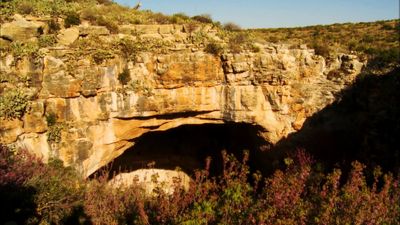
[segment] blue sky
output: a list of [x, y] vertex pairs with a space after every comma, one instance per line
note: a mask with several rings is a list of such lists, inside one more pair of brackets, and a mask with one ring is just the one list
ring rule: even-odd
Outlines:
[[[349, 22], [364, 22], [399, 18], [399, 0], [141, 0], [142, 5], [142, 9], [149, 9], [154, 12], [160, 12], [171, 15], [179, 12], [183, 12], [190, 16], [207, 13], [211, 15], [213, 19], [223, 22], [233, 22], [245, 28], [295, 27], [300, 26]], [[136, 4], [139, 0], [114, 0], [118, 3], [131, 6]]]

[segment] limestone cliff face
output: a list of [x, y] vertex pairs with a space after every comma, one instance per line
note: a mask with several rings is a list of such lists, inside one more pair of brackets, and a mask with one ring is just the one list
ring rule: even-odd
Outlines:
[[[0, 63], [2, 74], [17, 74], [22, 77], [29, 76], [28, 83], [24, 88], [34, 97], [27, 112], [22, 119], [1, 120], [1, 143], [22, 145], [46, 159], [52, 156], [60, 157], [67, 165], [73, 165], [82, 170], [84, 174], [89, 175], [121, 154], [128, 148], [134, 145], [134, 139], [147, 132], [167, 130], [181, 125], [190, 124], [241, 122], [257, 125], [264, 129], [262, 136], [271, 143], [275, 143], [290, 133], [300, 129], [305, 119], [334, 101], [335, 95], [351, 83], [360, 72], [363, 65], [354, 55], [338, 55], [328, 60], [315, 54], [313, 50], [303, 46], [295, 48], [284, 45], [266, 44], [260, 45], [260, 51], [256, 53], [245, 51], [239, 54], [224, 53], [220, 58], [204, 52], [200, 46], [194, 46], [185, 41], [190, 34], [186, 32], [184, 26], [172, 25], [147, 25], [127, 26], [120, 29], [128, 34], [131, 30], [140, 29], [142, 37], [154, 39], [168, 39], [172, 47], [163, 52], [145, 51], [139, 53], [134, 60], [129, 60], [121, 55], [96, 63], [83, 55], [71, 59], [71, 56], [79, 50], [68, 45], [88, 32], [99, 32], [105, 38], [117, 38], [124, 34], [111, 35], [101, 27], [92, 27], [87, 25], [74, 28], [78, 34], [63, 36], [66, 32], [60, 32], [59, 37], [60, 46], [43, 49], [39, 60], [33, 61], [27, 57], [18, 59], [9, 54], [2, 58]], [[48, 142], [48, 136], [51, 128], [46, 121], [46, 115], [54, 113], [60, 126], [61, 138], [58, 142]], [[22, 87], [6, 82], [1, 83], [1, 89]], [[123, 73], [128, 74], [128, 83], [123, 85], [118, 77]], [[215, 35], [214, 31], [208, 27], [206, 33], [211, 36]]]

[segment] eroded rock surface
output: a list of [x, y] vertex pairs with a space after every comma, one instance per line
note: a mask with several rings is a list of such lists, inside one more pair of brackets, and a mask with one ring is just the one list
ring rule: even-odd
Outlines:
[[[156, 38], [170, 41], [171, 46], [163, 52], [144, 51], [137, 54], [135, 60], [129, 60], [121, 55], [114, 56], [96, 63], [87, 55], [74, 54], [75, 58], [70, 58], [78, 49], [66, 46], [77, 40], [95, 35], [109, 35], [105, 27], [87, 26], [73, 29], [72, 36], [64, 33], [69, 39], [59, 36], [60, 46], [46, 49], [39, 63], [32, 63], [29, 58], [15, 59], [10, 55], [2, 58], [0, 64], [2, 74], [25, 74], [30, 77], [27, 89], [36, 94], [29, 111], [20, 121], [2, 121], [0, 134], [2, 143], [20, 145], [42, 155], [44, 159], [53, 156], [59, 157], [67, 165], [73, 165], [80, 169], [85, 175], [89, 175], [121, 154], [134, 144], [134, 139], [147, 132], [166, 130], [186, 124], [196, 124], [234, 122], [242, 122], [261, 126], [265, 130], [261, 135], [272, 144], [301, 128], [304, 120], [334, 101], [337, 94], [351, 83], [360, 72], [363, 65], [354, 55], [338, 55], [334, 58], [327, 60], [303, 46], [298, 48], [273, 44], [259, 44], [261, 50], [256, 53], [245, 51], [239, 54], [226, 53], [219, 57], [203, 52], [202, 45], [194, 46], [186, 41], [190, 35], [182, 25], [135, 25], [120, 27], [122, 34], [113, 35], [111, 39], [125, 37], [131, 33], [140, 31], [143, 38]], [[46, 115], [55, 115], [57, 124], [61, 124], [59, 131], [60, 141], [55, 143], [47, 141], [50, 132], [56, 132], [54, 128], [46, 122]], [[128, 82], [124, 85], [120, 82], [119, 76], [128, 70]], [[202, 28], [202, 32], [209, 32], [211, 38], [216, 33], [210, 28]], [[4, 89], [12, 87], [11, 82], [3, 82], [0, 87]]]

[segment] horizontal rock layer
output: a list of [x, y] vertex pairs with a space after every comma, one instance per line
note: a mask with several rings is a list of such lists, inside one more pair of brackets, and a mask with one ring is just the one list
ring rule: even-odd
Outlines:
[[[21, 120], [1, 120], [1, 142], [23, 146], [42, 156], [46, 160], [50, 157], [55, 156], [63, 160], [66, 165], [73, 165], [80, 169], [85, 175], [89, 175], [121, 154], [128, 148], [134, 145], [134, 139], [147, 132], [167, 130], [181, 125], [234, 122], [242, 122], [257, 125], [264, 129], [262, 136], [271, 143], [275, 143], [287, 135], [301, 128], [304, 120], [334, 101], [337, 94], [354, 80], [363, 66], [354, 55], [338, 55], [328, 61], [322, 57], [314, 54], [314, 50], [305, 48], [290, 48], [284, 45], [266, 44], [261, 46], [260, 52], [255, 53], [225, 54], [220, 58], [200, 50], [189, 51], [185, 48], [178, 50], [182, 43], [178, 42], [176, 49], [160, 53], [143, 51], [138, 54], [135, 61], [129, 60], [121, 56], [115, 56], [100, 63], [95, 63], [84, 55], [71, 59], [70, 54], [78, 50], [68, 47], [49, 48], [41, 58], [39, 65], [28, 58], [17, 59], [11, 55], [1, 58], [1, 73], [29, 77], [27, 92], [36, 97], [31, 103], [30, 110]], [[154, 34], [171, 37], [178, 33], [186, 35], [184, 26], [170, 25], [157, 26], [133, 25], [122, 28], [125, 33], [141, 31], [143, 35]], [[92, 32], [108, 35], [106, 31], [99, 27], [85, 28], [81, 27], [60, 33], [59, 37], [62, 43], [69, 44], [72, 39], [63, 36], [70, 32], [73, 37]], [[48, 135], [53, 129], [46, 121], [46, 115], [55, 114], [60, 128], [60, 142], [48, 142]], [[126, 85], [121, 83], [121, 77], [123, 73], [128, 74]], [[2, 89], [11, 88], [11, 84], [6, 82], [1, 84]], [[21, 35], [9, 35], [14, 38], [20, 39]]]

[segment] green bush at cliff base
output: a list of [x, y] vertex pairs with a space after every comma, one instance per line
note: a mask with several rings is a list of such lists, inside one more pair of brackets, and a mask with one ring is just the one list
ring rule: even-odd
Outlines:
[[64, 167], [60, 160], [52, 159], [46, 164], [42, 163], [40, 158], [23, 149], [10, 150], [10, 149], [0, 145], [0, 196], [2, 200], [1, 204], [4, 206], [0, 212], [0, 223], [2, 224], [10, 221], [14, 221], [18, 224], [79, 224], [75, 222], [71, 223], [65, 223], [69, 218], [74, 217], [73, 212], [82, 204], [83, 192], [85, 189], [85, 182], [75, 170], [70, 167]]
[[33, 196], [33, 200], [36, 205], [36, 209], [35, 210], [38, 216], [29, 218], [31, 222], [35, 221], [40, 221], [40, 223], [57, 224], [64, 224], [63, 221], [67, 220], [68, 217], [71, 217], [73, 210], [81, 205], [84, 192], [84, 182], [75, 170], [70, 167], [64, 167], [62, 161], [55, 159], [50, 159], [47, 165], [44, 169], [43, 173], [39, 174], [35, 174], [26, 182], [26, 186], [34, 188], [35, 192]]
[[[171, 196], [159, 189], [155, 190], [153, 197], [144, 197], [143, 189], [136, 185], [129, 188], [112, 188], [108, 183], [109, 174], [105, 173], [96, 178], [84, 181], [72, 168], [65, 168], [60, 160], [52, 160], [46, 165], [26, 151], [13, 151], [0, 147], [0, 194], [12, 207], [22, 207], [23, 213], [16, 208], [7, 211], [0, 219], [15, 220], [22, 224], [179, 224], [287, 224], [291, 225], [302, 224], [322, 225], [327, 224], [352, 224], [355, 220], [360, 224], [398, 224], [400, 213], [400, 181], [390, 174], [385, 174], [378, 168], [372, 171], [373, 177], [368, 183], [364, 174], [366, 170], [364, 165], [356, 161], [351, 164], [352, 169], [344, 176], [339, 168], [327, 174], [322, 172], [305, 151], [299, 151], [291, 158], [285, 158], [285, 168], [276, 170], [273, 174], [263, 179], [259, 171], [252, 174], [248, 165], [249, 155], [246, 151], [241, 161], [226, 152], [222, 152], [222, 173], [214, 178], [209, 175], [210, 159], [206, 159], [206, 169], [194, 171], [193, 180], [187, 192], [181, 189], [178, 182], [174, 192]], [[23, 206], [19, 204], [10, 204], [19, 196], [25, 196]], [[21, 192], [16, 195], [9, 195], [17, 190]]]

